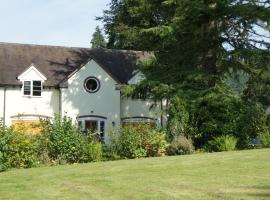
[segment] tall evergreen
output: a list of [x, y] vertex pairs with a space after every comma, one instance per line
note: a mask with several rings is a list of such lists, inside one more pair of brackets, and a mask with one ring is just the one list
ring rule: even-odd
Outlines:
[[171, 136], [177, 134], [185, 134], [192, 137], [197, 147], [202, 147], [209, 141], [221, 135], [233, 134], [242, 142], [238, 144], [241, 148], [248, 145], [251, 139], [256, 137], [265, 130], [265, 112], [261, 105], [270, 106], [270, 84], [269, 80], [270, 74], [270, 0], [111, 0], [111, 7], [99, 19], [104, 22], [105, 32], [108, 36], [108, 48], [131, 49], [153, 52], [155, 56], [151, 59], [142, 63], [141, 70], [145, 76], [145, 80], [138, 85], [125, 87], [124, 94], [129, 94], [142, 98], [152, 98], [157, 102], [162, 99], [167, 99], [167, 105], [163, 111], [168, 117], [167, 129]]
[[97, 26], [94, 33], [93, 33], [91, 42], [92, 48], [104, 48], [106, 47], [106, 43], [104, 37], [100, 28], [98, 27], [100, 26]]
[[113, 48], [134, 49], [154, 52], [155, 58], [141, 69], [147, 78], [147, 84], [154, 84], [150, 88], [156, 84], [163, 84], [168, 85], [173, 88], [178, 92], [184, 91], [185, 95], [189, 90], [196, 91], [203, 91], [221, 84], [223, 75], [231, 71], [241, 71], [256, 79], [269, 68], [270, 58], [269, 52], [270, 44], [269, 26], [270, 22], [270, 9], [268, 0], [157, 0], [112, 0], [110, 9], [104, 12], [103, 17], [98, 18], [105, 23], [105, 32], [109, 38], [108, 47]]

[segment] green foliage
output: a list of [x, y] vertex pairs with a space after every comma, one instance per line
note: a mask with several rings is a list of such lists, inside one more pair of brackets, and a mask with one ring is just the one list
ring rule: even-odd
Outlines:
[[236, 149], [237, 141], [237, 139], [233, 136], [228, 135], [225, 135], [217, 137], [210, 141], [208, 143], [205, 147], [206, 150], [212, 152], [212, 151], [216, 152], [227, 151], [232, 151]]
[[196, 147], [201, 147], [205, 145], [208, 141], [213, 139], [222, 135], [227, 135], [229, 134], [234, 135], [238, 130], [239, 115], [241, 103], [241, 99], [228, 93], [225, 93], [217, 91], [212, 91], [201, 97], [196, 103], [193, 109], [192, 118], [193, 127], [197, 130], [194, 136], [193, 136]]
[[117, 129], [110, 133], [111, 142], [110, 147], [111, 151], [115, 153], [124, 158], [137, 158], [151, 156], [160, 156], [164, 155], [167, 144], [165, 139], [166, 135], [163, 133], [156, 130], [152, 128], [147, 125], [140, 125], [136, 126], [127, 126]]
[[167, 150], [167, 154], [170, 155], [180, 155], [189, 154], [193, 153], [194, 149], [194, 147], [191, 140], [181, 135], [178, 135], [173, 139], [171, 143], [168, 147]]
[[9, 145], [8, 159], [9, 167], [14, 168], [28, 168], [36, 166], [39, 164], [38, 153], [38, 144], [37, 137], [33, 135], [30, 135], [26, 133], [22, 133], [17, 131], [12, 131], [11, 134], [11, 139]]
[[247, 73], [246, 74], [243, 70], [239, 70], [235, 71], [231, 68], [230, 68], [227, 73], [224, 74], [223, 79], [224, 84], [230, 88], [233, 92], [234, 94], [238, 96], [242, 96], [244, 92], [247, 88], [247, 84], [250, 78]]
[[259, 136], [262, 132], [263, 133], [267, 131], [267, 118], [265, 112], [265, 110], [261, 104], [256, 102], [249, 102], [251, 101], [243, 103], [242, 110], [241, 109], [238, 129], [239, 129], [236, 135], [235, 136], [239, 139], [238, 142], [238, 148], [247, 148], [252, 140]]
[[50, 130], [49, 132], [51, 125], [51, 121], [48, 119], [44, 120], [40, 120], [40, 124], [38, 126], [40, 129], [40, 134], [36, 135], [38, 142], [38, 155], [40, 163], [45, 164], [43, 165], [48, 165], [52, 164], [52, 159], [51, 157], [50, 159], [48, 146], [49, 142], [49, 136]]
[[170, 100], [168, 106], [168, 115], [169, 115], [167, 123], [167, 127], [169, 134], [169, 138], [174, 138], [178, 136], [179, 135], [183, 135], [188, 133], [189, 123], [189, 113], [187, 110], [187, 106], [185, 101], [181, 98], [177, 96], [176, 96], [171, 99]]
[[87, 162], [94, 162], [101, 161], [103, 157], [103, 147], [101, 143], [100, 142], [92, 141], [88, 143], [85, 146], [84, 155], [86, 163]]
[[92, 48], [105, 48], [106, 44], [104, 37], [100, 28], [98, 27], [100, 26], [97, 26], [95, 31], [92, 36], [91, 45], [92, 43]]
[[264, 132], [266, 133], [261, 133], [259, 136], [259, 137], [261, 144], [262, 147], [270, 148], [270, 133], [268, 132]]
[[71, 163], [82, 162], [83, 158], [83, 153], [84, 137], [77, 126], [72, 121], [72, 119], [65, 116], [62, 118], [58, 117], [60, 116], [55, 116], [52, 122], [53, 123], [49, 123], [48, 131], [47, 136], [48, 134], [48, 147], [49, 157], [55, 160], [57, 160], [61, 162], [66, 162]]
[[36, 166], [39, 164], [38, 153], [38, 139], [35, 135], [31, 135], [26, 132], [25, 132], [23, 128], [21, 131], [15, 130], [11, 127], [9, 128], [2, 125], [0, 127], [0, 171], [4, 171], [8, 168], [28, 168]]
[[[269, 82], [270, 72], [270, 64], [269, 37], [268, 39], [270, 18], [269, 2], [257, 0], [251, 1], [208, 1], [196, 0], [192, 1], [182, 0], [165, 1], [161, 0], [154, 1], [144, 0], [111, 0], [110, 9], [105, 11], [103, 17], [98, 18], [104, 22], [105, 31], [109, 39], [108, 48], [132, 49], [153, 52], [155, 57], [142, 64], [140, 70], [146, 79], [136, 86], [132, 86], [128, 92], [134, 92], [134, 96], [153, 99], [154, 101], [168, 99], [168, 110], [169, 114], [168, 129], [171, 138], [180, 133], [193, 134], [194, 142], [196, 147], [202, 147], [210, 140], [222, 135], [232, 134], [239, 138], [238, 146], [244, 149], [257, 134], [265, 131], [264, 124], [264, 117], [257, 103], [262, 104], [266, 108], [270, 102]], [[222, 88], [223, 92], [212, 92], [217, 88]], [[252, 102], [256, 105], [245, 105], [248, 101]], [[191, 110], [184, 105], [184, 98]], [[229, 92], [223, 88], [229, 88], [234, 92]]]
[[10, 130], [3, 126], [2, 122], [1, 121], [0, 132], [0, 172], [3, 171], [4, 171], [9, 167], [8, 162], [8, 153], [10, 149], [9, 144], [10, 144], [11, 136], [9, 131]]
[[142, 141], [140, 133], [133, 127], [126, 127], [116, 130], [113, 131], [115, 132], [111, 132], [111, 146], [113, 151], [114, 151], [122, 157], [129, 158], [134, 158], [145, 157], [146, 155], [146, 150], [144, 149], [143, 148], [141, 143]]
[[[83, 135], [80, 129], [78, 129], [77, 125], [73, 124], [72, 120], [66, 116], [62, 118], [56, 116], [51, 120], [41, 120], [39, 127], [42, 133], [35, 135], [28, 134], [27, 129], [23, 128], [19, 131], [12, 128], [8, 128], [1, 125], [0, 128], [0, 171], [3, 171], [9, 168], [27, 168], [36, 166], [41, 164], [52, 165], [82, 162], [93, 162], [102, 160], [103, 156], [103, 146], [97, 139], [97, 133], [92, 133], [87, 136]], [[22, 128], [23, 124], [21, 124]]]
[[[190, 88], [194, 90], [198, 89], [203, 90], [215, 86], [222, 77], [221, 75], [228, 71], [232, 68], [245, 71], [247, 74], [258, 75], [262, 69], [269, 64], [270, 58], [268, 49], [269, 45], [269, 41], [267, 35], [269, 28], [270, 11], [268, 7], [267, 1], [263, 2], [259, 0], [251, 1], [204, 1], [200, 0], [188, 1], [184, 0], [172, 1], [167, 1], [159, 0], [155, 1], [143, 0], [111, 0], [110, 9], [105, 11], [103, 17], [98, 18], [104, 22], [105, 31], [109, 39], [108, 48], [144, 50], [154, 52], [157, 60], [151, 67], [142, 68], [143, 73], [146, 75], [147, 80], [156, 81], [184, 89]], [[260, 30], [256, 29], [256, 25], [265, 30], [267, 33], [261, 34]]]

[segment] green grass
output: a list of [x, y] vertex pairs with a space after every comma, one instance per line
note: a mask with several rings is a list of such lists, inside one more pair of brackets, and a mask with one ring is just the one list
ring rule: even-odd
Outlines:
[[27, 200], [34, 199], [91, 199], [104, 200], [108, 199], [117, 200], [154, 199], [152, 200], [167, 199], [192, 199], [196, 200], [205, 199], [239, 199], [243, 200], [270, 199], [270, 149], [241, 151], [183, 156], [118, 161], [98, 163], [36, 168], [32, 169], [12, 170], [4, 173], [0, 173], [0, 199], [23, 199]]

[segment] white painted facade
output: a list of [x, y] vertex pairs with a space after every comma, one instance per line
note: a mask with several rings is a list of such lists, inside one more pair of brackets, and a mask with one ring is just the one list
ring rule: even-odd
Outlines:
[[[21, 89], [22, 88], [7, 88], [6, 91], [5, 119], [5, 124], [9, 127], [12, 123], [12, 116], [21, 115], [42, 115], [50, 117], [54, 116], [55, 113], [59, 114], [59, 91], [55, 89], [44, 89], [41, 97], [29, 97], [23, 96]], [[1, 92], [1, 105], [4, 105], [3, 100], [4, 102], [4, 92]], [[2, 117], [3, 119], [3, 114], [4, 112], [2, 109]]]
[[[121, 120], [125, 118], [134, 118], [139, 117], [155, 119], [158, 123], [160, 119], [159, 105], [156, 109], [149, 110], [152, 104], [150, 101], [134, 100], [127, 98], [121, 97], [120, 91], [117, 86], [118, 82], [111, 77], [101, 66], [93, 60], [90, 60], [87, 64], [67, 78], [66, 83], [67, 88], [43, 88], [41, 96], [25, 96], [23, 92], [23, 86], [21, 87], [0, 87], [0, 116], [8, 126], [12, 124], [12, 116], [21, 115], [39, 115], [52, 117], [56, 114], [65, 115], [71, 117], [74, 121], [93, 120], [99, 120], [98, 127], [104, 126], [101, 122], [105, 123], [104, 131], [105, 135], [105, 140], [110, 129], [121, 124]], [[38, 66], [31, 65], [26, 71], [21, 74], [18, 78], [22, 83], [26, 80], [29, 81], [33, 81], [40, 80], [42, 83], [46, 82], [46, 77], [41, 74], [38, 70]], [[86, 91], [84, 84], [85, 80], [89, 77], [96, 77], [99, 81], [99, 90], [93, 93]]]

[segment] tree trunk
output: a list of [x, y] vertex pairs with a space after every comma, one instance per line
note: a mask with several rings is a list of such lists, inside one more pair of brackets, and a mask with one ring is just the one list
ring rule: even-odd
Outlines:
[[[208, 16], [208, 18], [204, 26], [203, 31], [205, 43], [205, 49], [202, 62], [202, 66], [206, 73], [210, 75], [211, 77], [208, 81], [208, 86], [211, 87], [215, 86], [216, 82], [215, 77], [214, 77], [217, 73], [217, 61], [218, 41], [218, 31], [217, 22], [215, 18], [215, 16], [211, 15], [212, 16]], [[208, 3], [208, 1], [204, 1], [206, 2], [209, 9], [216, 9], [217, 5], [217, 3]]]

